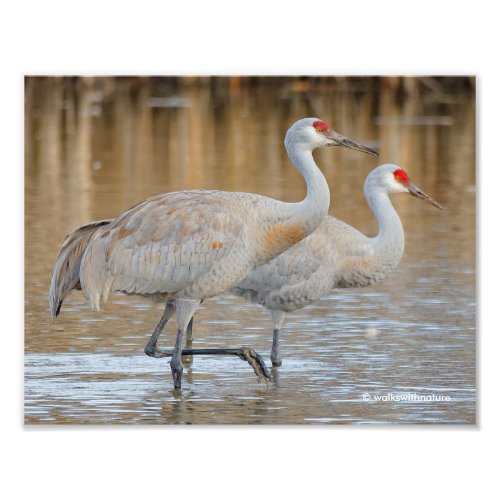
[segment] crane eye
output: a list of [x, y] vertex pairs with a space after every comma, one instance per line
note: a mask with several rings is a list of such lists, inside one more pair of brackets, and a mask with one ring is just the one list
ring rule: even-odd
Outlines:
[[315, 129], [317, 133], [322, 134], [324, 134], [329, 128], [329, 127], [325, 122], [318, 120], [319, 121], [315, 121], [312, 125]]

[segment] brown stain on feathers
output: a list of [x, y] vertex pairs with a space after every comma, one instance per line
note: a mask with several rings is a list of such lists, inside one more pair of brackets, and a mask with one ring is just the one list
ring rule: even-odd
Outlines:
[[285, 250], [289, 247], [303, 239], [306, 235], [300, 224], [293, 224], [288, 226], [278, 225], [273, 226], [264, 233], [263, 244], [265, 251], [273, 253], [277, 251], [280, 252]]
[[105, 247], [105, 261], [108, 262], [109, 262], [113, 251], [115, 246], [116, 246], [117, 240], [115, 239], [111, 239], [107, 244]]
[[110, 261], [113, 251], [119, 240], [122, 240], [134, 232], [127, 228], [122, 226], [118, 232], [114, 234], [110, 232], [111, 236], [105, 247], [105, 257], [106, 263]]
[[222, 248], [223, 248], [224, 244], [222, 242], [212, 241], [211, 246], [212, 250], [218, 250]]
[[126, 227], [121, 227], [118, 233], [118, 234], [117, 238], [120, 240], [124, 239], [126, 237], [131, 234], [132, 234], [133, 231]]

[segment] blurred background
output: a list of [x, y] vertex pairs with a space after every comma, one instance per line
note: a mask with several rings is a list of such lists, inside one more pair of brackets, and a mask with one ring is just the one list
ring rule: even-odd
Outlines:
[[[25, 416], [27, 423], [331, 423], [339, 422], [470, 423], [475, 421], [475, 78], [468, 77], [204, 77], [27, 77], [25, 83]], [[53, 265], [62, 239], [70, 230], [89, 221], [113, 217], [140, 201], [159, 192], [198, 188], [254, 192], [287, 201], [299, 201], [305, 194], [305, 184], [288, 159], [282, 143], [287, 129], [296, 119], [316, 115], [345, 136], [379, 151], [379, 158], [341, 149], [320, 150], [314, 154], [333, 191], [330, 213], [373, 237], [378, 229], [361, 190], [366, 175], [380, 163], [397, 163], [408, 172], [413, 182], [446, 207], [444, 213], [405, 195], [392, 197], [406, 231], [406, 252], [396, 272], [379, 285], [366, 289], [336, 291], [315, 305], [290, 315], [283, 333], [283, 362], [270, 389], [257, 386], [250, 368], [238, 360], [196, 358], [180, 399], [172, 396], [169, 362], [144, 357], [142, 348], [161, 315], [161, 307], [133, 297], [113, 296], [100, 314], [89, 310], [79, 292], [71, 295], [55, 325], [50, 323], [47, 294]], [[272, 329], [268, 312], [227, 295], [206, 302], [195, 319], [196, 346], [235, 346], [251, 344], [268, 360]], [[392, 392], [441, 393], [453, 396], [450, 403], [365, 403], [359, 398], [366, 391], [374, 394]], [[169, 324], [162, 343], [172, 346], [174, 326]]]

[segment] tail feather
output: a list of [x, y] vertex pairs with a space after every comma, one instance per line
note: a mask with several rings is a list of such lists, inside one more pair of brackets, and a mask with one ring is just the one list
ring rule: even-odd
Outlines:
[[111, 223], [113, 220], [103, 220], [101, 221], [93, 222], [80, 227], [66, 236], [61, 245], [61, 249], [55, 263], [49, 293], [49, 298], [50, 310], [52, 321], [59, 315], [62, 304], [67, 295], [74, 289], [81, 289], [80, 282], [80, 265], [82, 257], [88, 245], [98, 229]]

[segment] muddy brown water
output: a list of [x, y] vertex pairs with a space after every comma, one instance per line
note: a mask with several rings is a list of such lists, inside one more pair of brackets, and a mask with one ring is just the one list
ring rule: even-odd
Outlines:
[[[217, 91], [209, 86], [154, 87], [148, 79], [74, 83], [68, 79], [29, 79], [26, 90], [25, 249], [25, 422], [29, 424], [155, 424], [474, 423], [476, 406], [475, 255], [475, 96], [432, 92], [399, 99], [390, 92], [311, 91], [307, 94], [287, 85]], [[72, 293], [55, 324], [50, 323], [47, 294], [53, 265], [61, 241], [68, 231], [88, 221], [113, 217], [139, 201], [160, 192], [196, 188], [255, 192], [288, 201], [299, 201], [306, 191], [303, 181], [287, 159], [283, 146], [284, 132], [295, 119], [317, 114], [340, 132], [381, 152], [378, 159], [354, 152], [329, 149], [315, 155], [333, 190], [330, 213], [372, 236], [377, 226], [363, 198], [362, 185], [367, 173], [381, 163], [396, 163], [405, 168], [414, 182], [446, 207], [444, 213], [407, 195], [392, 196], [406, 231], [406, 251], [396, 271], [382, 283], [365, 289], [335, 291], [312, 306], [289, 315], [282, 336], [283, 367], [273, 370], [270, 385], [258, 384], [251, 368], [235, 357], [195, 357], [193, 365], [184, 372], [182, 394], [173, 393], [168, 359], [151, 359], [143, 354], [144, 345], [162, 313], [162, 306], [132, 297], [113, 295], [100, 313], [89, 310], [80, 292]], [[194, 347], [234, 347], [251, 344], [268, 361], [273, 331], [268, 311], [227, 294], [205, 301], [195, 318]], [[174, 341], [175, 323], [170, 323], [162, 337], [161, 345], [171, 347]]]

